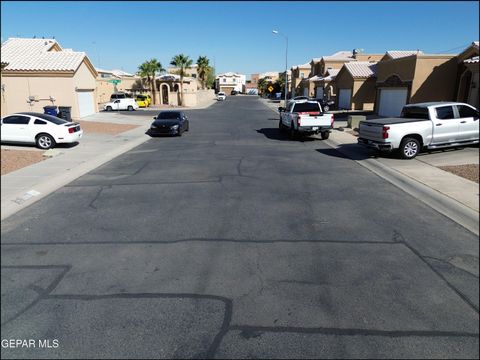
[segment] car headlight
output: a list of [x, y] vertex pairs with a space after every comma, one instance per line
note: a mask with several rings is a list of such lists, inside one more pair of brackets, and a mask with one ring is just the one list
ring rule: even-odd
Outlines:
[[171, 128], [171, 129], [176, 130], [179, 128], [179, 125], [173, 125]]

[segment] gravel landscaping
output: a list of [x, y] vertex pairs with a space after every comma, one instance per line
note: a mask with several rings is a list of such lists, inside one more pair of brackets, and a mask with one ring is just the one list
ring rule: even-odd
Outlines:
[[139, 126], [140, 125], [120, 124], [108, 123], [88, 121], [77, 121], [80, 125], [84, 132], [85, 133], [101, 133], [115, 135], [126, 131], [131, 130]]
[[43, 152], [40, 152], [28, 150], [19, 150], [1, 149], [1, 176], [11, 172], [33, 164], [41, 161], [47, 159], [43, 156]]
[[444, 170], [472, 181], [479, 183], [479, 165], [477, 164], [467, 164], [467, 165], [445, 166], [439, 166], [440, 169]]

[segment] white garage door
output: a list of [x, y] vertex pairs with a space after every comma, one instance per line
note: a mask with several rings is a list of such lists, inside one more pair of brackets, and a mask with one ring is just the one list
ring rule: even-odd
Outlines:
[[319, 99], [323, 99], [324, 94], [324, 90], [323, 87], [317, 87], [316, 90], [316, 98]]
[[347, 109], [349, 110], [351, 106], [351, 94], [352, 90], [350, 89], [339, 89], [339, 105], [338, 105], [340, 109]]
[[391, 117], [395, 117], [400, 116], [402, 108], [406, 104], [407, 98], [407, 89], [381, 89], [379, 94], [380, 98], [378, 113], [381, 116]]
[[81, 118], [95, 113], [94, 100], [93, 91], [88, 91], [82, 92], [84, 91], [80, 92], [77, 92], [78, 103], [79, 109], [79, 117]]

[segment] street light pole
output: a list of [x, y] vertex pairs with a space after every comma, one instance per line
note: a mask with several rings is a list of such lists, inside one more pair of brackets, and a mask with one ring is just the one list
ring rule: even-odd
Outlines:
[[276, 30], [271, 31], [275, 34], [280, 35], [284, 37], [286, 41], [285, 63], [285, 101], [284, 105], [286, 109], [287, 106], [287, 102], [288, 86], [288, 41], [288, 37], [285, 35]]

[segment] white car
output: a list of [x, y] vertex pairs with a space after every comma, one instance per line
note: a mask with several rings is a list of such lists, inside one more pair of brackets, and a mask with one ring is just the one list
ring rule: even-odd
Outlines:
[[48, 149], [53, 147], [58, 143], [73, 143], [79, 141], [83, 134], [83, 131], [78, 123], [70, 122], [54, 116], [45, 114], [30, 112], [23, 112], [10, 115], [1, 119], [1, 142], [23, 143], [28, 144], [35, 144], [42, 149]]
[[122, 99], [117, 99], [111, 102], [104, 104], [103, 108], [107, 111], [118, 110], [126, 110], [131, 111], [135, 110], [139, 108], [139, 106], [133, 98], [124, 98]]
[[226, 94], [223, 92], [219, 92], [217, 95], [217, 99], [218, 101], [222, 101], [226, 100]]

